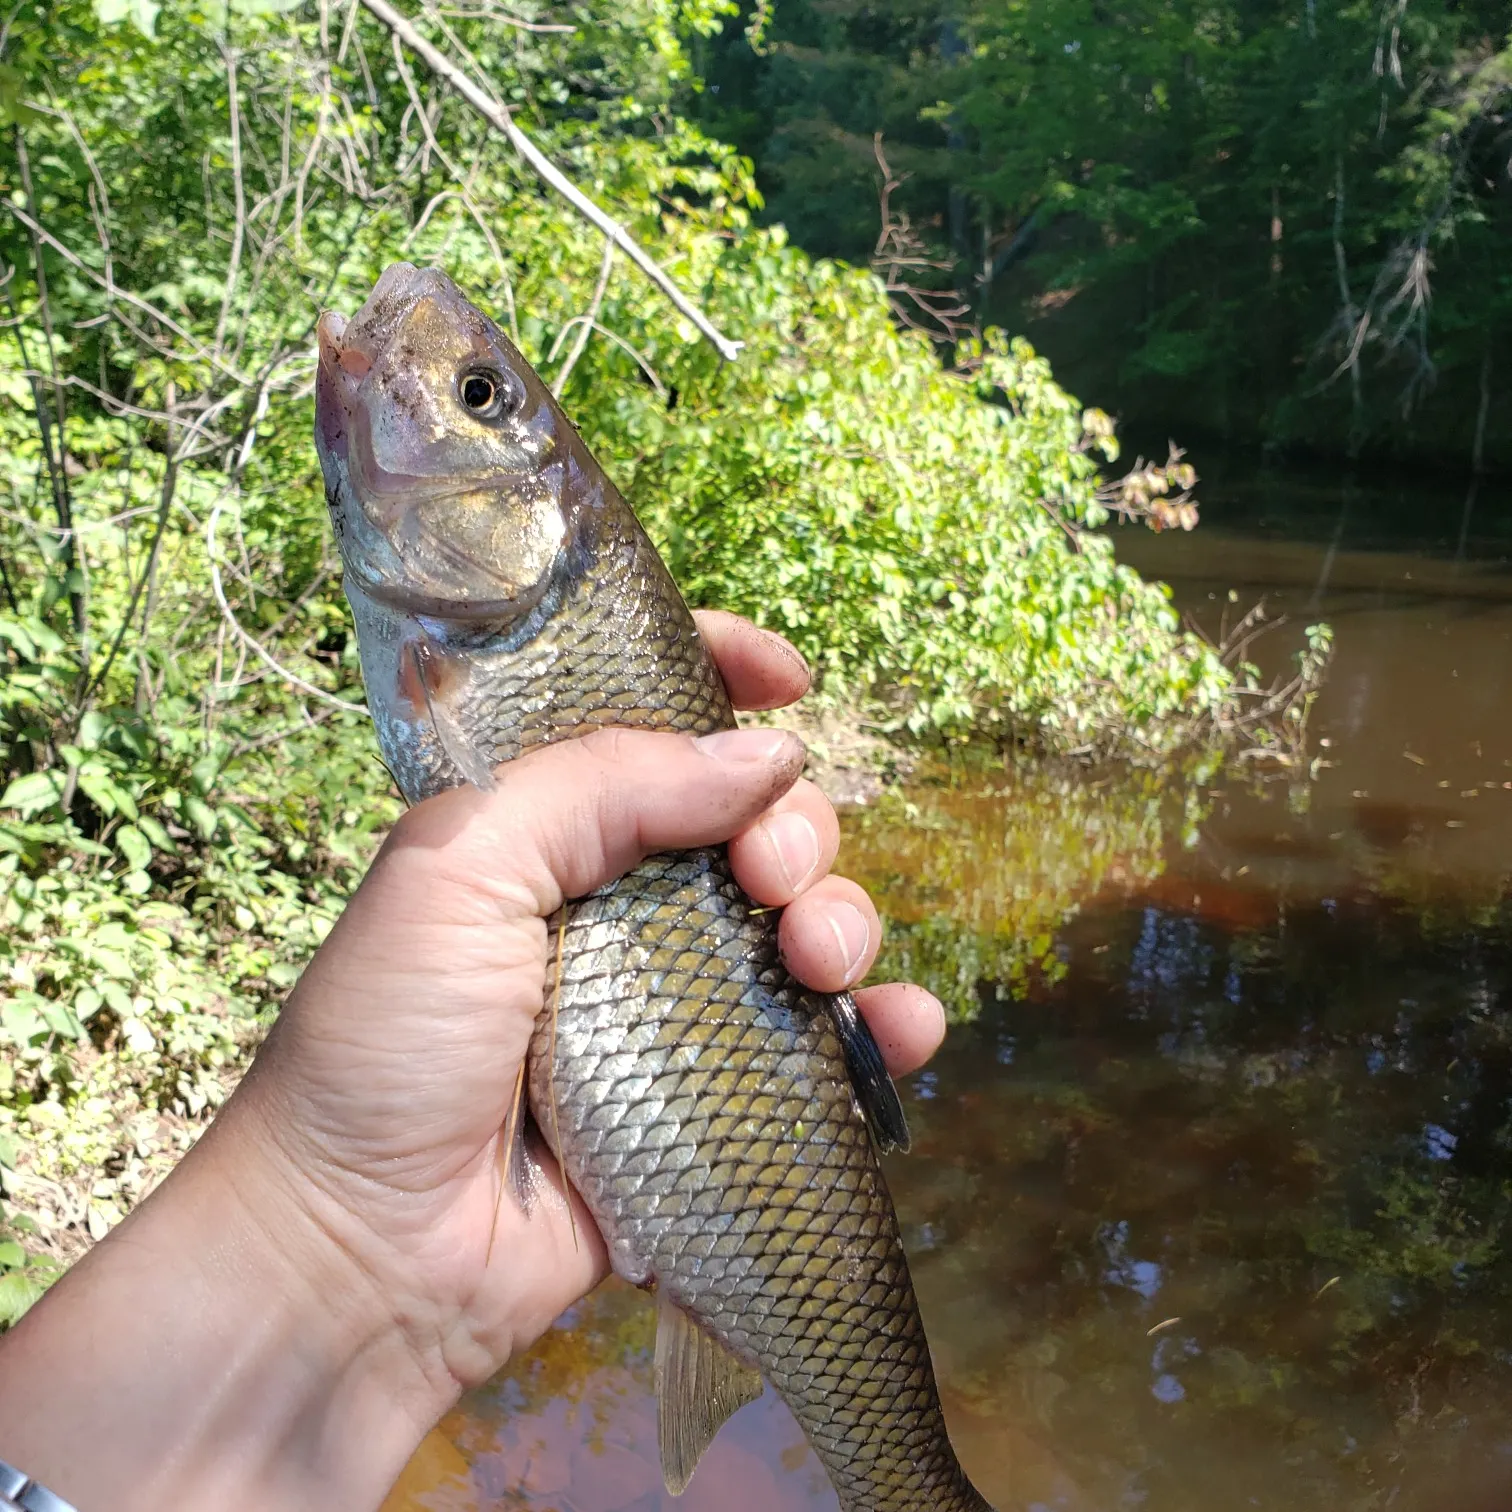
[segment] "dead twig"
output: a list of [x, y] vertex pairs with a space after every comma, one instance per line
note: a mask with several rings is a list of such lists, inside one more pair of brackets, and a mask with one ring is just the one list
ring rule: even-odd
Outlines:
[[615, 247], [614, 240], [607, 238], [598, 279], [586, 313], [569, 321], [557, 335], [547, 359], [553, 361], [568, 331], [577, 326], [576, 338], [551, 386], [553, 396], [560, 399], [572, 371], [580, 357], [596, 324], [597, 317], [606, 293], [612, 270]]
[[217, 499], [206, 520], [205, 535], [212, 587], [223, 621], [243, 650], [252, 654], [269, 670], [286, 683], [319, 700], [340, 710], [362, 714], [369, 713], [365, 705], [343, 699], [307, 681], [281, 663], [254, 637], [242, 626], [226, 595], [218, 549], [219, 521], [230, 496], [230, 490], [224, 490]]
[[359, 0], [360, 4], [416, 54], [430, 70], [457, 91], [489, 124], [502, 133], [535, 173], [624, 253], [727, 360], [734, 360], [745, 343], [725, 337], [678, 287], [669, 274], [614, 220], [582, 193], [545, 155], [514, 121], [508, 109], [484, 90], [416, 30], [412, 23], [384, 0]]
[[[10, 201], [0, 200], [4, 208], [70, 264], [109, 295], [131, 306], [189, 345], [195, 358], [209, 363], [240, 386], [246, 386], [249, 380], [165, 312], [98, 273], [24, 210]], [[139, 338], [161, 354], [185, 360], [184, 354], [145, 333], [138, 332]]]
[[869, 263], [888, 293], [895, 319], [904, 327], [921, 332], [953, 349], [964, 341], [981, 336], [980, 326], [968, 302], [953, 287], [937, 288], [919, 280], [932, 276], [947, 279], [954, 265], [947, 260], [932, 258], [907, 215], [892, 207], [892, 195], [909, 177], [894, 175], [883, 150], [883, 134], [879, 131], [873, 135], [874, 154], [880, 174], [879, 197], [880, 231]]

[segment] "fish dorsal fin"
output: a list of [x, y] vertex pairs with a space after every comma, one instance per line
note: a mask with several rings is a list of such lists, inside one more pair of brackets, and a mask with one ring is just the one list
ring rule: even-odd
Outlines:
[[896, 1087], [886, 1067], [879, 1047], [850, 993], [840, 993], [831, 997], [831, 1017], [841, 1043], [852, 1088], [876, 1143], [882, 1153], [909, 1150], [911, 1136]]
[[666, 1488], [672, 1496], [683, 1493], [699, 1460], [725, 1421], [740, 1407], [758, 1398], [763, 1388], [762, 1375], [739, 1360], [664, 1295], [659, 1298], [655, 1364], [660, 1458]]

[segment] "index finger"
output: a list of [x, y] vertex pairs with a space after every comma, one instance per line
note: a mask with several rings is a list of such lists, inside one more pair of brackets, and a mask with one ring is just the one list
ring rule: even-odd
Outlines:
[[719, 610], [695, 611], [698, 628], [720, 671], [735, 708], [746, 710], [770, 710], [794, 703], [807, 692], [811, 681], [810, 669], [801, 654], [781, 635], [761, 629], [742, 616]]

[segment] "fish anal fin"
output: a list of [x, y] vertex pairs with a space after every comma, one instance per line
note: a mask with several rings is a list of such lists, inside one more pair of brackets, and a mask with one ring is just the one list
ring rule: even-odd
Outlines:
[[841, 1043], [852, 1088], [876, 1143], [882, 1153], [909, 1150], [910, 1136], [906, 1119], [896, 1087], [887, 1069], [879, 1047], [851, 993], [835, 994], [830, 1000], [831, 1018]]
[[663, 1294], [659, 1297], [655, 1364], [660, 1458], [665, 1485], [672, 1496], [683, 1493], [699, 1460], [725, 1421], [740, 1407], [756, 1399], [763, 1389], [762, 1375], [739, 1360]]

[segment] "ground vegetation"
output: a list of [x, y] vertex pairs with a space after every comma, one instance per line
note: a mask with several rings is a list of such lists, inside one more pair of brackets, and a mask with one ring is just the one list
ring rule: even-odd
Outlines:
[[[725, 19], [717, 0], [430, 8], [404, 19], [379, 0], [333, 6], [321, 0], [23, 0], [0, 28], [0, 1166], [9, 1234], [0, 1245], [0, 1318], [16, 1315], [56, 1266], [108, 1229], [194, 1138], [347, 897], [399, 803], [373, 748], [311, 441], [314, 323], [322, 306], [351, 310], [392, 260], [443, 264], [536, 363], [654, 532], [692, 600], [741, 610], [791, 636], [816, 667], [821, 691], [891, 735], [948, 742], [975, 735], [1066, 752], [1154, 760], [1178, 746], [1219, 742], [1265, 700], [1251, 671], [1180, 627], [1166, 591], [1119, 564], [1100, 526], [1114, 510], [1190, 525], [1189, 473], [1180, 459], [1107, 480], [1117, 449], [1108, 417], [1068, 396], [1030, 346], [989, 328], [962, 331], [950, 351], [898, 318], [896, 301], [870, 269], [815, 259], [767, 225], [749, 161], [689, 119], [699, 88], [689, 49]], [[428, 45], [475, 85], [473, 104], [423, 60]], [[1284, 750], [1302, 727], [1305, 697], [1271, 737]], [[727, 362], [709, 336], [744, 348]]]

